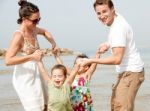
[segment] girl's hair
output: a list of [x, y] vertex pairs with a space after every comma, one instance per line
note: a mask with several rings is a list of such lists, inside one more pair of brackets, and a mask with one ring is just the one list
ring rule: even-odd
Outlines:
[[[81, 54], [77, 56], [75, 60], [74, 64], [76, 64], [77, 59], [82, 58], [90, 58], [85, 54]], [[91, 65], [92, 64], [87, 65], [90, 67]]]
[[53, 71], [53, 70], [58, 69], [62, 70], [65, 77], [67, 77], [67, 70], [65, 66], [61, 64], [57, 64], [54, 66], [53, 67], [51, 70], [51, 75]]
[[18, 3], [20, 7], [19, 10], [19, 19], [17, 21], [18, 24], [21, 24], [22, 22], [22, 18], [25, 17], [23, 18], [28, 18], [34, 13], [39, 12], [39, 8], [35, 5], [32, 3], [28, 2], [25, 0], [20, 0]]
[[108, 5], [108, 6], [110, 9], [114, 7], [112, 0], [96, 0], [93, 5], [94, 6], [94, 10], [96, 6], [99, 5], [104, 5], [102, 4]]

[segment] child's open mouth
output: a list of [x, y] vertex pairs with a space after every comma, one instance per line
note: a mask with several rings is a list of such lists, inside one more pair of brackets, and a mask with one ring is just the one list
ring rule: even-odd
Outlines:
[[56, 84], [60, 84], [60, 81], [55, 81]]

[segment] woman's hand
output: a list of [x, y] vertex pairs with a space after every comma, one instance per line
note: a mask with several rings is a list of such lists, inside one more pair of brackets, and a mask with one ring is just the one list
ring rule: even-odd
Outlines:
[[52, 45], [52, 52], [55, 56], [60, 50], [56, 45]]
[[41, 50], [36, 50], [32, 55], [31, 53], [33, 60], [37, 61], [41, 61], [41, 60], [43, 56], [43, 54]]

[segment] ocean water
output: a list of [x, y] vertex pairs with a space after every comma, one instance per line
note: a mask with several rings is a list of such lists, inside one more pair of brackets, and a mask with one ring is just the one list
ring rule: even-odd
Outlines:
[[[114, 68], [116, 68], [114, 66], [102, 65], [98, 65], [96, 70], [92, 78], [91, 83], [91, 91], [94, 103], [94, 107], [95, 111], [109, 111], [110, 109], [111, 85], [115, 82], [117, 75]], [[3, 58], [0, 58], [0, 111], [24, 111], [24, 110], [16, 93], [12, 85], [12, 76], [13, 66], [5, 66]], [[135, 105], [135, 111], [149, 111], [150, 101], [150, 77], [149, 72], [150, 74], [150, 65], [149, 58], [150, 53], [148, 48], [144, 48], [143, 50], [140, 50], [141, 54], [141, 56], [145, 64], [145, 80], [141, 87], [140, 88], [137, 95]], [[51, 67], [55, 64], [55, 59], [52, 57], [47, 57], [44, 57], [43, 61], [48, 71], [50, 71]], [[62, 59], [65, 65], [69, 67], [72, 67], [76, 56], [62, 56]], [[93, 51], [85, 51], [87, 52], [86, 54], [90, 57], [94, 57], [95, 52]]]

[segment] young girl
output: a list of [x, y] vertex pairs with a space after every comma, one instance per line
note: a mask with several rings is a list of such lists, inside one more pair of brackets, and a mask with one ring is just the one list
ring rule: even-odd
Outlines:
[[[96, 65], [98, 64], [93, 63], [93, 64], [82, 67], [79, 68], [81, 69], [79, 69], [72, 85], [71, 94], [71, 103], [74, 111], [93, 111], [93, 103], [90, 92], [89, 86], [90, 84], [89, 85], [92, 76], [96, 68]], [[77, 56], [77, 57], [75, 61], [75, 65], [81, 63], [86, 59], [89, 58], [85, 55], [81, 55]], [[99, 58], [100, 57], [100, 53], [98, 51], [96, 54], [96, 58]]]
[[[70, 87], [79, 69], [79, 63], [75, 65], [72, 71], [71, 72], [69, 77], [67, 77], [67, 70], [65, 66], [61, 64], [58, 64], [54, 66], [51, 70], [51, 76], [49, 77], [46, 71], [45, 70], [45, 69], [42, 62], [39, 62], [38, 65], [43, 78], [48, 84], [48, 111], [73, 111], [70, 101]], [[56, 59], [57, 61], [57, 56]], [[60, 62], [59, 60], [58, 63]]]

